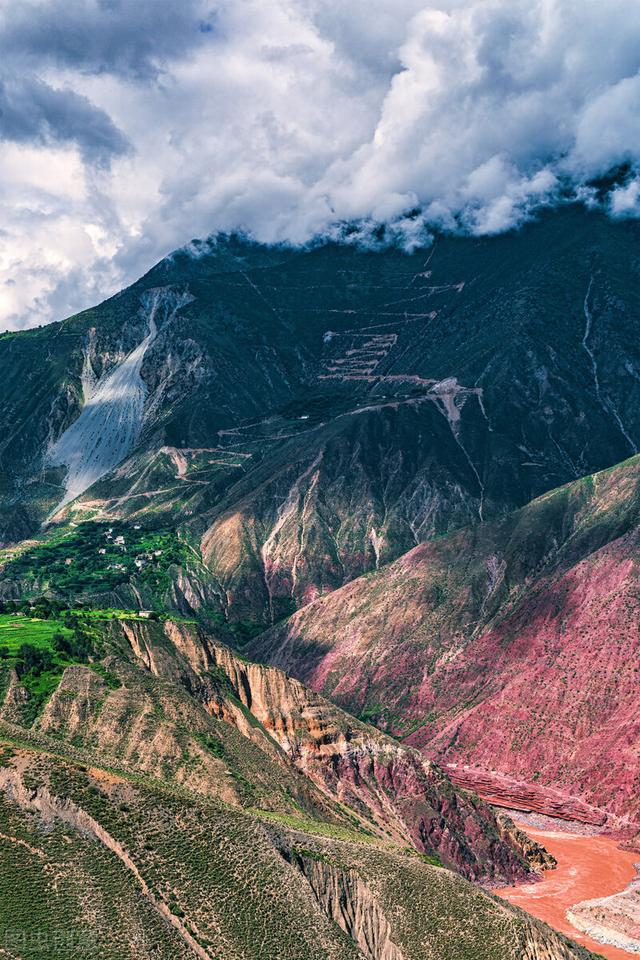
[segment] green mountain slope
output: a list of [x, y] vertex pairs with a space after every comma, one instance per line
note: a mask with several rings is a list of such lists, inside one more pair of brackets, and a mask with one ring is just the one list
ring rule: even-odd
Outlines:
[[[133, 572], [122, 570], [115, 601], [165, 606], [239, 622], [267, 623], [435, 535], [505, 513], [557, 485], [624, 459], [640, 442], [636, 223], [616, 223], [568, 206], [509, 236], [482, 239], [440, 238], [433, 249], [407, 254], [392, 248], [370, 251], [330, 243], [309, 249], [265, 248], [233, 238], [202, 246], [200, 257], [178, 252], [117, 297], [60, 325], [0, 339], [0, 403], [3, 535], [6, 544], [39, 533], [39, 525], [65, 497], [64, 479], [94, 476], [101, 457], [113, 467], [55, 521], [99, 517], [177, 531], [191, 553], [165, 582], [149, 585]], [[156, 331], [129, 386], [145, 393], [142, 411], [129, 409], [123, 394], [109, 407], [107, 384], [122, 386], [122, 366], [150, 332]], [[77, 441], [72, 470], [54, 462]], [[118, 569], [105, 578], [106, 593], [117, 579]], [[126, 438], [118, 464], [117, 436]]]
[[186, 798], [95, 769], [86, 770], [46, 755], [23, 750], [5, 754], [0, 772], [0, 846], [3, 856], [0, 928], [9, 956], [60, 958], [196, 957], [247, 960], [317, 960], [372, 960], [434, 957], [443, 960], [536, 960], [543, 955], [554, 960], [571, 960], [591, 956], [552, 931], [499, 903], [455, 875], [402, 854], [355, 842], [330, 840], [279, 825], [267, 825], [251, 815], [196, 798]]

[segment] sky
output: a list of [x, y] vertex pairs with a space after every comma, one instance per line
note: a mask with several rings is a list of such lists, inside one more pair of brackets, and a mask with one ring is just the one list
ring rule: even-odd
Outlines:
[[242, 230], [265, 242], [306, 243], [344, 221], [385, 222], [408, 248], [426, 241], [433, 226], [483, 235], [515, 228], [541, 207], [571, 195], [593, 205], [592, 180], [626, 164], [627, 179], [598, 201], [612, 217], [640, 217], [640, 17], [640, 3], [612, 0], [269, 0], [0, 0], [0, 329], [19, 329], [57, 320], [100, 301], [130, 283], [175, 248], [220, 231]]

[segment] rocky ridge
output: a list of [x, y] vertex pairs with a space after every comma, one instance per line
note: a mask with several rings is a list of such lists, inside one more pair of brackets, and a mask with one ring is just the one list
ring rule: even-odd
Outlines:
[[[469, 793], [456, 791], [444, 773], [417, 752], [351, 717], [281, 671], [243, 660], [230, 650], [215, 643], [194, 625], [181, 623], [156, 624], [124, 621], [111, 625], [112, 642], [126, 645], [156, 677], [179, 679], [213, 716], [223, 718], [278, 759], [284, 757], [331, 801], [354, 811], [367, 829], [425, 853], [436, 853], [444, 863], [473, 878], [498, 882], [500, 876], [512, 881], [530, 872], [518, 833], [510, 822], [498, 823], [491, 809]], [[59, 702], [68, 703], [63, 683], [49, 705], [51, 711], [59, 710]], [[228, 689], [218, 681], [221, 675], [229, 682]], [[40, 724], [47, 728], [46, 712]]]
[[637, 639], [638, 459], [634, 458], [618, 466], [551, 492], [499, 523], [489, 523], [419, 546], [393, 564], [305, 607], [282, 625], [255, 639], [247, 648], [250, 655], [282, 667], [357, 714], [365, 714], [397, 736], [445, 764], [459, 781], [508, 804], [601, 823], [605, 813], [630, 833], [637, 832], [640, 734], [635, 707], [639, 666]]

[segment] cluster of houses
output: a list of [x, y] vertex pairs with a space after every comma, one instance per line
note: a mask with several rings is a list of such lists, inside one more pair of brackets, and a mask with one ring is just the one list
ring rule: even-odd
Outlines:
[[[105, 532], [105, 538], [109, 543], [110, 547], [116, 546], [126, 553], [127, 549], [126, 541], [124, 535], [118, 534], [114, 536], [114, 528], [112, 527]], [[137, 569], [141, 570], [150, 562], [160, 557], [164, 551], [158, 549], [135, 557], [134, 562]], [[107, 569], [126, 572], [126, 566], [122, 563], [115, 562], [108, 565]], [[106, 555], [108, 547], [100, 547], [97, 551], [99, 555]], [[73, 562], [73, 558], [65, 558], [65, 565], [70, 566]], [[141, 530], [141, 525], [137, 524], [132, 528], [135, 530]]]
[[[134, 562], [137, 569], [141, 570], [150, 562], [160, 557], [163, 551], [158, 549], [135, 557]], [[113, 528], [110, 528], [105, 535], [107, 540], [112, 541], [113, 545], [119, 547], [123, 552], [127, 552], [127, 547], [124, 535], [113, 535]], [[108, 569], [113, 569], [123, 571], [127, 570], [125, 565], [120, 563], [114, 563], [109, 565]], [[142, 527], [139, 524], [134, 526], [133, 530], [138, 530]], [[99, 552], [106, 553], [106, 549], [102, 548]]]

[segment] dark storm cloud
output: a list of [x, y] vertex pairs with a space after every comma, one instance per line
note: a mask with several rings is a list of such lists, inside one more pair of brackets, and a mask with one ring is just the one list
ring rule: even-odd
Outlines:
[[3, 80], [0, 76], [0, 140], [45, 145], [55, 143], [76, 143], [85, 157], [89, 162], [107, 163], [112, 157], [125, 154], [131, 149], [126, 138], [116, 127], [106, 112], [94, 106], [87, 98], [69, 90], [57, 90], [38, 79], [11, 79]]
[[41, 67], [47, 64], [91, 74], [107, 73], [143, 80], [155, 77], [165, 63], [186, 56], [208, 36], [215, 33], [216, 16], [213, 6], [207, 7], [196, 0], [20, 0], [0, 9], [0, 56], [10, 61], [37, 62]]

